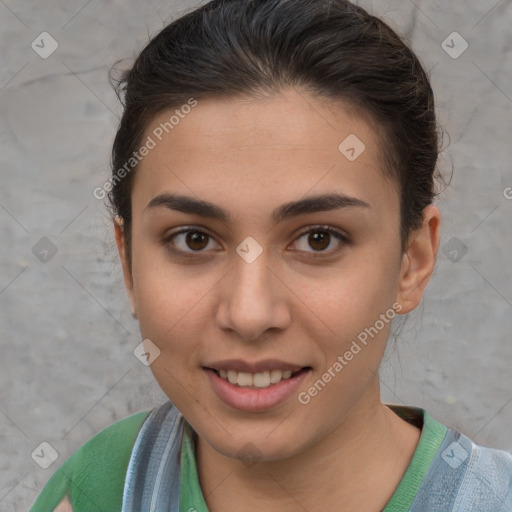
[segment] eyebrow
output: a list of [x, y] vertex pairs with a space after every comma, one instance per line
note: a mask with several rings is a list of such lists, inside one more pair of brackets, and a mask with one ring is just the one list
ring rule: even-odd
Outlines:
[[[272, 216], [275, 223], [301, 215], [352, 207], [371, 209], [370, 205], [366, 202], [358, 198], [347, 196], [342, 194], [333, 193], [306, 197], [297, 201], [288, 202], [277, 208], [273, 211]], [[145, 210], [161, 207], [181, 212], [187, 214], [193, 214], [227, 223], [231, 217], [229, 212], [214, 204], [213, 203], [187, 196], [167, 193], [162, 193], [151, 200], [146, 207]]]

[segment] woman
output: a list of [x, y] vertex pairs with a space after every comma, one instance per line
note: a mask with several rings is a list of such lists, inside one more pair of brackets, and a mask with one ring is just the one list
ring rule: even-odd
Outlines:
[[442, 216], [433, 204], [439, 141], [432, 87], [417, 57], [388, 25], [345, 0], [212, 1], [170, 24], [148, 44], [117, 88], [125, 109], [113, 146], [112, 177], [102, 190], [110, 193], [115, 233], [127, 290], [144, 339], [143, 355], [170, 401], [160, 408], [122, 420], [101, 432], [76, 452], [53, 476], [32, 508], [34, 512], [50, 510], [195, 511], [432, 511], [512, 511], [512, 454], [476, 445], [468, 437], [436, 421], [424, 409], [384, 404], [380, 399], [378, 372], [394, 317], [417, 308], [435, 266]]

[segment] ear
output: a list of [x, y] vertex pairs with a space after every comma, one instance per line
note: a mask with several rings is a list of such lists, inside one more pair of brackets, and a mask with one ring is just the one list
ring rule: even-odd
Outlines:
[[125, 240], [123, 219], [116, 214], [114, 223], [115, 239], [122, 266], [125, 286], [131, 303], [132, 315], [137, 318], [135, 299], [133, 288], [133, 278], [130, 266], [127, 258]]
[[411, 233], [406, 252], [403, 254], [400, 275], [397, 302], [402, 305], [401, 314], [408, 313], [418, 306], [423, 296], [424, 291], [434, 270], [440, 241], [441, 215], [439, 209], [433, 205], [429, 205], [424, 209], [422, 226]]

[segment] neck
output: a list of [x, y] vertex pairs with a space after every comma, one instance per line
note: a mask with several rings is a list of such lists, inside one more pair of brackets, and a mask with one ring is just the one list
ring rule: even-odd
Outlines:
[[220, 454], [199, 437], [197, 442], [196, 455], [199, 479], [210, 512], [252, 511], [319, 510], [324, 512], [346, 510], [353, 512], [382, 510], [393, 494], [408, 466], [418, 443], [422, 431], [400, 418], [380, 400], [377, 383], [376, 399], [361, 400], [336, 430], [306, 451], [287, 459], [275, 461], [261, 461], [249, 469], [238, 461]]

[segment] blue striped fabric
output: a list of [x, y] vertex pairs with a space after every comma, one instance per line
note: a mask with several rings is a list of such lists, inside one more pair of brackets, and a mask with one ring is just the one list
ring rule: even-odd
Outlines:
[[179, 512], [180, 488], [180, 462], [179, 457], [183, 431], [184, 421], [183, 417], [170, 401], [153, 410], [144, 423], [136, 440], [129, 463], [124, 487], [122, 512]]
[[[423, 409], [403, 407], [402, 413], [419, 414], [427, 417], [429, 433], [433, 435], [436, 425], [447, 430], [440, 431], [439, 448], [428, 457], [428, 469], [423, 478], [414, 484], [416, 493], [407, 498], [406, 493], [397, 490], [398, 500], [385, 509], [395, 512], [512, 512], [512, 453], [478, 445], [462, 433], [444, 426], [429, 416]], [[181, 469], [180, 458], [185, 422], [184, 418], [171, 403], [168, 402], [150, 413], [141, 429], [134, 446], [125, 481], [122, 512], [180, 512]], [[400, 508], [401, 498], [413, 505]], [[199, 487], [199, 482], [189, 482], [193, 486]]]

